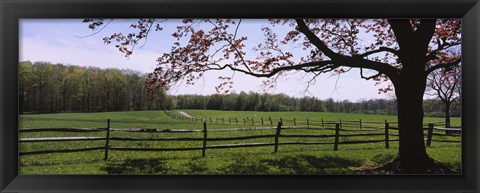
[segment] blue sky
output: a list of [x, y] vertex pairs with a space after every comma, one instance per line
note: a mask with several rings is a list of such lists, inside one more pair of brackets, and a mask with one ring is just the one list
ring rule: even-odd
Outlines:
[[[156, 65], [156, 60], [161, 54], [170, 50], [173, 40], [170, 34], [180, 20], [170, 20], [164, 24], [165, 31], [152, 33], [143, 47], [137, 46], [132, 57], [126, 58], [112, 45], [104, 45], [102, 38], [117, 32], [124, 32], [129, 31], [128, 26], [135, 20], [116, 20], [103, 30], [97, 34], [90, 36], [93, 32], [88, 26], [79, 19], [21, 19], [20, 24], [20, 61], [42, 61], [83, 66], [93, 66], [103, 68], [110, 68], [131, 69], [146, 73], [152, 72]], [[356, 101], [361, 99], [384, 98], [393, 98], [394, 93], [382, 94], [377, 93], [379, 86], [375, 86], [375, 82], [361, 79], [358, 70], [352, 70], [338, 77], [327, 74], [322, 75], [316, 79], [316, 84], [310, 87], [308, 94], [304, 92], [307, 79], [301, 80], [304, 74], [297, 72], [292, 72], [279, 80], [276, 88], [267, 92], [274, 93], [284, 93], [294, 97], [313, 96], [323, 99], [332, 98], [339, 100], [347, 99], [351, 101]], [[218, 76], [233, 73], [228, 71], [220, 72], [207, 72], [203, 80], [201, 79], [193, 86], [180, 85], [170, 90], [170, 94], [210, 94], [215, 93], [214, 87], [219, 84]], [[260, 87], [262, 79], [252, 77], [239, 73], [235, 73], [233, 88], [234, 92], [247, 91], [263, 92]], [[248, 42], [257, 42], [263, 39], [260, 29], [262, 25], [262, 20], [243, 20], [239, 33], [248, 36]]]

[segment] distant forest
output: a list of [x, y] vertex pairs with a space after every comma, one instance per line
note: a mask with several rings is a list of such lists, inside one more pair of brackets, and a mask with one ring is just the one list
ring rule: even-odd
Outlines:
[[[164, 92], [149, 94], [144, 86], [147, 75], [133, 70], [103, 69], [92, 67], [83, 67], [70, 65], [54, 64], [46, 62], [37, 62], [33, 63], [28, 61], [19, 63], [19, 107], [20, 113], [46, 113], [69, 112], [94, 112], [117, 111], [148, 110], [156, 109], [160, 110], [183, 109], [231, 110], [242, 111], [303, 111], [381, 114], [396, 115], [396, 100], [376, 99], [362, 100], [354, 102], [346, 100], [337, 101], [331, 98], [324, 100], [307, 96], [300, 98], [291, 97], [285, 94], [276, 94], [245, 92], [225, 94], [199, 95], [168, 95]], [[443, 116], [443, 105], [439, 100], [424, 100], [424, 110], [426, 116]], [[461, 116], [461, 104], [457, 103], [452, 105], [451, 116]]]

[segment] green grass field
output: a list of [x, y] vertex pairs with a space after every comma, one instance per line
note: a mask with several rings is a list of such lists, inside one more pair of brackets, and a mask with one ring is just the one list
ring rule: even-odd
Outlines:
[[[386, 162], [396, 154], [398, 142], [390, 142], [390, 149], [385, 149], [385, 143], [353, 144], [340, 144], [337, 151], [333, 151], [333, 145], [280, 145], [277, 153], [273, 153], [273, 146], [229, 149], [208, 149], [204, 158], [201, 151], [183, 151], [153, 152], [129, 151], [109, 151], [109, 161], [104, 161], [104, 150], [98, 150], [86, 152], [57, 153], [20, 156], [20, 174], [27, 174], [352, 174], [360, 167], [367, 165], [376, 165]], [[169, 129], [189, 129], [198, 130], [202, 129], [202, 121], [191, 119], [190, 121], [174, 119], [161, 111], [137, 111], [131, 112], [83, 113], [20, 115], [20, 128], [104, 128], [107, 124], [107, 119], [111, 119], [111, 128], [146, 128]], [[223, 128], [239, 128], [270, 127], [269, 116], [274, 124], [282, 118], [285, 126], [294, 126], [293, 119], [298, 126], [306, 126], [308, 118], [311, 127], [321, 127], [321, 119], [325, 122], [342, 120], [345, 128], [359, 129], [348, 122], [362, 119], [365, 129], [368, 122], [379, 122], [379, 128], [385, 120], [396, 123], [396, 116], [356, 114], [309, 112], [252, 112], [197, 110], [181, 110], [196, 118], [207, 118], [207, 128], [211, 131]], [[427, 148], [429, 155], [433, 158], [452, 167], [459, 173], [461, 166], [461, 143], [432, 142], [432, 146]], [[94, 141], [20, 143], [20, 152], [54, 149], [77, 148], [105, 145], [105, 140]], [[111, 147], [163, 148], [188, 147], [202, 147], [202, 141], [163, 141], [159, 142], [139, 141], [110, 141]], [[184, 133], [141, 132], [111, 131], [110, 137], [156, 138], [161, 137], [204, 137], [202, 132]], [[20, 138], [62, 137], [89, 136], [104, 137], [106, 132], [89, 132], [85, 133], [65, 132], [20, 132]], [[274, 129], [258, 130], [215, 132], [209, 132], [208, 137], [216, 138], [225, 137], [276, 134]], [[281, 134], [314, 134], [318, 135], [335, 134], [332, 130], [283, 129]], [[245, 140], [208, 142], [209, 145], [253, 143], [272, 143], [274, 138], [262, 138]], [[280, 138], [280, 142], [332, 142], [334, 138]], [[382, 140], [385, 136], [340, 137], [340, 141], [375, 140]], [[433, 136], [439, 140], [460, 140], [460, 137], [444, 136]], [[426, 117], [424, 122], [442, 122], [443, 118], [434, 118]], [[453, 117], [452, 126], [460, 126], [461, 120]], [[383, 129], [367, 133], [384, 133]], [[173, 115], [180, 115], [178, 111], [173, 111]], [[326, 127], [334, 127], [328, 123]], [[263, 117], [264, 124], [260, 123]]]

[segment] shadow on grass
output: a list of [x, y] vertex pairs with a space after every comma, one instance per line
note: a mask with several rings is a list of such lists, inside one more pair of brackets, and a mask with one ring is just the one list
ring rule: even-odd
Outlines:
[[187, 165], [187, 174], [206, 174], [211, 172], [208, 172], [208, 169], [206, 161], [203, 159], [192, 159]]
[[19, 166], [21, 167], [36, 166], [48, 166], [65, 165], [84, 164], [88, 164], [97, 163], [103, 161], [103, 159], [97, 159], [93, 160], [73, 160], [63, 161], [65, 160], [59, 161], [49, 161], [51, 160], [45, 161], [37, 161], [37, 160], [25, 162], [19, 162]]
[[247, 159], [243, 157], [234, 159], [233, 163], [224, 168], [225, 174], [344, 174], [351, 173], [350, 167], [359, 167], [362, 163], [362, 162], [358, 160], [346, 159], [338, 157], [327, 156], [325, 157], [318, 157], [307, 155], [300, 155], [296, 156], [288, 156], [277, 159], [263, 159], [261, 160]]
[[248, 159], [245, 157], [235, 157], [229, 165], [228, 165], [219, 171], [220, 173], [227, 174], [240, 174], [238, 175], [247, 174], [269, 174], [269, 166], [265, 162], [256, 160], [257, 159]]
[[187, 174], [222, 174], [245, 175], [280, 174], [352, 174], [351, 169], [359, 166], [363, 163], [358, 160], [331, 156], [319, 157], [308, 155], [299, 155], [295, 156], [287, 156], [278, 158], [258, 159], [258, 157], [236, 157], [226, 160], [225, 166], [218, 168], [209, 168], [206, 160], [194, 158], [185, 165], [186, 170], [178, 171], [170, 167], [167, 167], [165, 161], [157, 158], [143, 159], [128, 159], [124, 161], [108, 163], [103, 169], [109, 174], [174, 174], [178, 173]]
[[108, 174], [165, 174], [174, 172], [170, 170], [165, 165], [165, 161], [156, 158], [152, 158], [148, 159], [128, 159], [122, 162], [109, 163], [101, 169], [107, 171]]

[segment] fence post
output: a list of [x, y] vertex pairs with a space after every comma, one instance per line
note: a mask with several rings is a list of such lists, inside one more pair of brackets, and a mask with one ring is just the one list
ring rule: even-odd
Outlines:
[[252, 125], [254, 125], [254, 118], [252, 116]]
[[362, 130], [362, 119], [359, 119], [359, 122], [360, 130]]
[[335, 125], [335, 136], [334, 147], [334, 151], [337, 151], [338, 149], [339, 138], [339, 134], [340, 124], [338, 123], [336, 124]]
[[273, 123], [271, 117], [269, 117], [269, 120], [271, 124], [272, 127], [273, 125]]
[[388, 149], [389, 149], [389, 123], [387, 122], [385, 122], [385, 148]]
[[222, 123], [225, 124], [225, 118], [222, 118]]
[[244, 125], [246, 124], [246, 119], [244, 118], [243, 117]]
[[427, 140], [427, 147], [430, 147], [431, 145], [432, 136], [434, 124], [433, 123], [429, 123], [428, 125]]
[[231, 124], [231, 118], [229, 116], [229, 124]]
[[261, 122], [263, 126], [264, 125], [264, 121], [262, 116], [261, 118]]
[[238, 118], [235, 118], [236, 122], [237, 126], [238, 124]]
[[322, 128], [325, 128], [324, 123], [323, 117], [321, 120]]
[[108, 159], [109, 144], [110, 128], [110, 119], [107, 119], [107, 126], [106, 141], [105, 147], [104, 160], [107, 161]]
[[281, 130], [282, 124], [283, 124], [282, 122], [278, 122], [277, 128], [276, 129], [275, 140], [274, 153], [276, 153], [278, 149], [278, 143]]
[[308, 118], [306, 119], [307, 123], [307, 127], [309, 127], [309, 119]]
[[296, 118], [294, 116], [293, 123], [294, 121], [294, 126], [296, 126]]
[[207, 126], [205, 121], [203, 124], [203, 142], [202, 153], [202, 157], [205, 157], [206, 146], [207, 142]]
[[212, 118], [210, 116], [210, 121], [212, 124]]
[[283, 126], [283, 120], [280, 116], [280, 123], [281, 121]]
[[342, 119], [339, 119], [339, 122], [340, 126], [339, 124], [340, 128], [343, 128], [342, 121]]

